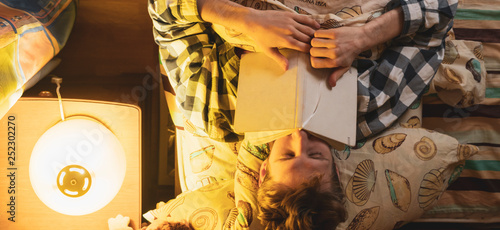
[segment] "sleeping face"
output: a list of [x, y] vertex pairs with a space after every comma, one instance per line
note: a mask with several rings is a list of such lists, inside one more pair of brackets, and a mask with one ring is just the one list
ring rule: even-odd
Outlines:
[[322, 175], [321, 183], [323, 188], [328, 188], [330, 183], [332, 174], [333, 160], [329, 145], [320, 139], [302, 130], [297, 130], [290, 135], [277, 139], [271, 147], [270, 157], [261, 165], [260, 182], [267, 174], [272, 175], [272, 179], [278, 181], [283, 184], [293, 188], [307, 181], [312, 177]]

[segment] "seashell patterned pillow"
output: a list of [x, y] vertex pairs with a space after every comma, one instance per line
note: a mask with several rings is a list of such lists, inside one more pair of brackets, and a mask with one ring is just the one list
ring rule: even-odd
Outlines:
[[340, 225], [336, 229], [395, 229], [419, 217], [433, 206], [447, 187], [460, 175], [466, 159], [478, 152], [478, 148], [473, 145], [461, 144], [454, 138], [444, 134], [421, 128], [409, 128], [399, 127], [387, 131], [380, 135], [358, 145], [356, 149], [347, 149], [343, 151], [334, 151], [334, 158], [338, 168], [341, 185], [346, 196], [345, 203], [348, 213], [348, 220]]
[[460, 40], [448, 40], [446, 42], [444, 59], [432, 81], [432, 87], [442, 101], [451, 106], [463, 108], [478, 104], [485, 98], [486, 78], [486, 70], [483, 58], [483, 47], [481, 43], [476, 41]]

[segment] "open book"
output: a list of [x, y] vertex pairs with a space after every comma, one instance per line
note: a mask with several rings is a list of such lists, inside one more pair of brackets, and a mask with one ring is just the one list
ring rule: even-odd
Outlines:
[[331, 69], [315, 69], [311, 67], [309, 54], [288, 50], [281, 51], [289, 60], [289, 68], [285, 73], [274, 60], [262, 53], [254, 53], [244, 54], [241, 58], [235, 119], [235, 131], [240, 132], [251, 132], [274, 131], [265, 133], [278, 137], [280, 133], [286, 134], [297, 128], [302, 128], [330, 143], [338, 142], [352, 146], [356, 143], [357, 70], [352, 68], [339, 80], [333, 89], [327, 84], [327, 77], [331, 74]]

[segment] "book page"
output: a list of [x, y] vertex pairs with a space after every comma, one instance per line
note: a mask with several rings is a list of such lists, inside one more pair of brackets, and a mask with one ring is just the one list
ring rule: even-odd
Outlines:
[[304, 105], [309, 104], [314, 106], [307, 106], [308, 111], [304, 110], [304, 119], [303, 128], [319, 136], [343, 143], [351, 146], [355, 145], [356, 141], [357, 95], [357, 70], [352, 68], [338, 80], [336, 86], [332, 88], [327, 84], [326, 79], [320, 80], [310, 76], [304, 80], [307, 88], [304, 88]]
[[237, 101], [235, 119], [235, 131], [240, 132], [266, 131], [284, 130], [296, 128], [297, 120], [297, 63], [298, 61], [297, 52], [284, 53], [289, 59], [289, 69], [285, 72], [274, 60], [262, 53], [250, 53], [242, 55], [240, 63], [240, 70], [237, 95]]

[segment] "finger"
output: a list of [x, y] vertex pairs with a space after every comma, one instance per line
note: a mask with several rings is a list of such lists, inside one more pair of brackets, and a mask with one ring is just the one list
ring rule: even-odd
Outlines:
[[322, 48], [312, 47], [309, 52], [312, 57], [327, 58], [331, 59], [335, 59], [338, 57], [336, 49]]
[[338, 59], [323, 58], [319, 57], [315, 57], [311, 56], [311, 63], [312, 67], [317, 68], [333, 68], [341, 66], [338, 63]]
[[285, 44], [281, 46], [279, 45], [276, 46], [280, 47], [287, 48], [303, 52], [308, 53], [311, 47], [308, 42], [302, 42], [298, 40], [292, 38], [288, 38]]
[[319, 23], [315, 20], [312, 18], [304, 15], [294, 14], [294, 20], [300, 23], [316, 30], [320, 28], [321, 27]]
[[277, 48], [270, 48], [264, 50], [264, 53], [271, 58], [278, 64], [279, 64], [282, 69], [286, 71], [288, 68], [288, 62], [287, 58], [282, 55], [278, 50]]
[[335, 29], [328, 29], [324, 30], [318, 30], [314, 33], [314, 37], [316, 38], [320, 38], [335, 39], [336, 37], [335, 33]]
[[[299, 27], [303, 27], [303, 25], [297, 25], [297, 27], [292, 33], [292, 36], [296, 39], [302, 42], [306, 43], [310, 43], [312, 38], [312, 35], [314, 34], [314, 30], [312, 33], [313, 34], [308, 34], [308, 33], [307, 29], [303, 28], [298, 28]], [[306, 32], [301, 31], [302, 29], [306, 30]]]
[[316, 31], [317, 30], [313, 28], [303, 24], [297, 23], [298, 24], [294, 25], [297, 30], [301, 33], [305, 34], [306, 35], [310, 38], [312, 38], [314, 35]]
[[335, 68], [333, 72], [328, 78], [328, 82], [331, 87], [335, 87], [338, 80], [348, 71], [350, 67], [338, 67], [340, 68]]
[[311, 46], [314, 47], [318, 47], [333, 48], [337, 47], [337, 46], [334, 40], [331, 39], [317, 38], [316, 37], [311, 40]]

